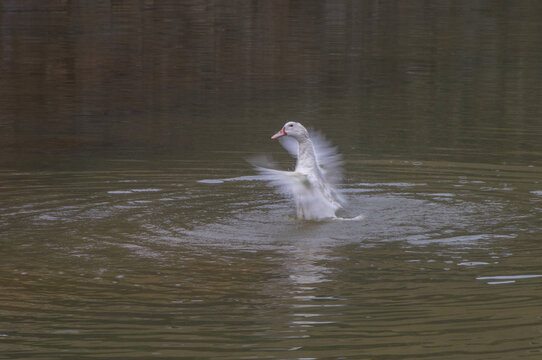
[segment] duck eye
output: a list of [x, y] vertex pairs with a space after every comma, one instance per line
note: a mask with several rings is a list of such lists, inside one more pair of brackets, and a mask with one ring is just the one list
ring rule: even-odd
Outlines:
[[289, 127], [293, 127], [293, 124], [290, 124]]

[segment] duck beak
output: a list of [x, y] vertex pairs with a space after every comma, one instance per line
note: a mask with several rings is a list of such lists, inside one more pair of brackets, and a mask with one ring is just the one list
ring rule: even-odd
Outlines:
[[287, 134], [284, 127], [281, 130], [271, 137], [271, 139], [277, 139], [283, 136], [286, 136]]

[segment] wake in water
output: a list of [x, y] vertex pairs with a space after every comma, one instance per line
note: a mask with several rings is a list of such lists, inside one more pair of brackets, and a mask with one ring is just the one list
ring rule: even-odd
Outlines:
[[345, 221], [359, 221], [364, 220], [365, 217], [361, 214], [355, 217], [351, 218], [336, 217], [332, 218], [332, 220]]

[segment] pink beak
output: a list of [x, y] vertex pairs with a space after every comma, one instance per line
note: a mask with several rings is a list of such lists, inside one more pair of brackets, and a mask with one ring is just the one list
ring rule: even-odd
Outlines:
[[287, 134], [284, 127], [281, 130], [271, 137], [271, 139], [277, 139], [283, 136], [286, 136]]

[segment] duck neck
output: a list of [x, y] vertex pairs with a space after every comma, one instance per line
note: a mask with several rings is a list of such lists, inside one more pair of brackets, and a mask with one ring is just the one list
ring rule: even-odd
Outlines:
[[298, 141], [299, 145], [298, 150], [297, 162], [296, 167], [296, 171], [304, 169], [309, 170], [316, 168], [317, 166], [315, 153], [312, 141], [308, 138], [304, 138]]

